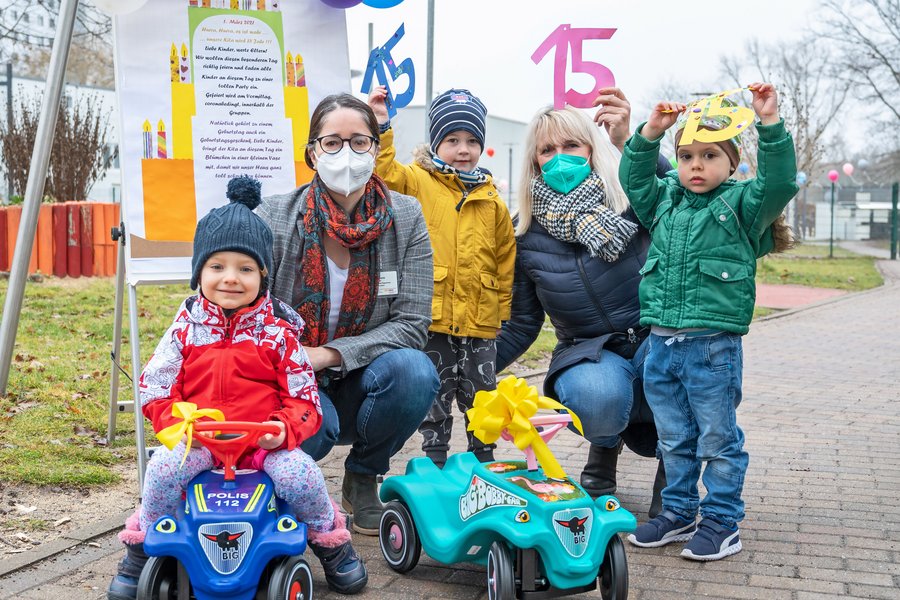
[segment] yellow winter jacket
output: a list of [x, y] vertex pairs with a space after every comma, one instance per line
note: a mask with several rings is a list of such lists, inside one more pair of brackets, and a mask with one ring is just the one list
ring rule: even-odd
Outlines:
[[393, 144], [393, 131], [389, 129], [380, 136], [380, 149], [376, 163], [376, 172], [392, 190], [418, 198], [423, 210], [432, 243], [434, 266], [434, 289], [431, 331], [459, 336], [494, 339], [502, 321], [509, 320], [515, 256], [515, 236], [509, 212], [493, 183], [492, 178], [465, 193], [465, 188], [457, 176], [436, 172], [426, 145], [414, 150], [415, 163], [407, 165], [398, 162]]

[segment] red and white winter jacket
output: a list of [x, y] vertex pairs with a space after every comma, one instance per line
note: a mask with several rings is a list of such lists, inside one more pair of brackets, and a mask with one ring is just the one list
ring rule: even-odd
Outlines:
[[140, 400], [143, 413], [152, 423], [157, 432], [181, 420], [172, 416], [172, 405], [179, 401], [193, 402], [200, 408], [215, 408], [221, 410], [227, 420], [261, 422], [275, 419], [284, 423], [286, 430], [285, 448], [291, 450], [316, 433], [321, 423], [321, 409], [315, 375], [306, 353], [298, 341], [304, 322], [290, 307], [266, 293], [257, 302], [226, 317], [222, 309], [198, 294], [183, 302], [172, 325], [163, 336], [140, 378]]

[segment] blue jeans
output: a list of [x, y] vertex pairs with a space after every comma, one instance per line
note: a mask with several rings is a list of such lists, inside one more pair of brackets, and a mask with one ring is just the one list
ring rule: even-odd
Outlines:
[[[741, 335], [721, 332], [721, 335], [671, 338], [650, 334], [650, 346], [644, 373], [645, 392], [654, 414], [668, 484], [662, 492], [663, 507], [687, 519], [695, 518], [699, 507], [702, 518], [710, 518], [726, 527], [733, 527], [744, 518], [744, 505], [741, 495], [749, 458], [743, 447], [744, 435], [736, 422], [736, 410], [741, 401], [742, 367], [743, 359]], [[702, 477], [708, 494], [700, 502], [697, 484], [704, 460], [706, 464]]]
[[555, 394], [561, 403], [576, 414], [581, 420], [585, 438], [595, 445], [607, 448], [617, 447], [620, 439], [619, 434], [626, 428], [639, 407], [635, 405], [635, 398], [642, 399], [640, 391], [642, 371], [648, 345], [645, 339], [632, 359], [626, 359], [608, 350], [602, 350], [599, 361], [582, 361], [565, 369], [556, 379], [553, 385]]
[[390, 459], [417, 429], [433, 403], [438, 387], [438, 379], [434, 366], [424, 352], [411, 349], [400, 349], [387, 352], [378, 357], [367, 366], [350, 372], [346, 377], [333, 381], [319, 392], [323, 416], [322, 425], [317, 434], [302, 443], [301, 448], [316, 460], [325, 457], [335, 445], [353, 444], [345, 463], [345, 469], [370, 476], [388, 472]]

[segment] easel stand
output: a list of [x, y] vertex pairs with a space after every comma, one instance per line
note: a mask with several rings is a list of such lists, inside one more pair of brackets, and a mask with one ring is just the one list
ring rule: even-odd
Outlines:
[[[111, 238], [118, 243], [118, 250], [113, 337], [111, 355], [111, 371], [107, 438], [110, 444], [114, 441], [117, 417], [121, 413], [133, 412], [134, 416], [135, 438], [136, 444], [139, 494], [142, 494], [146, 462], [153, 449], [148, 450], [146, 446], [143, 414], [140, 408], [140, 397], [139, 382], [143, 364], [141, 360], [138, 315], [137, 287], [141, 282], [127, 283], [129, 310], [129, 333], [131, 349], [131, 378], [134, 401], [119, 401], [119, 367], [122, 336], [123, 302], [126, 285], [125, 248], [126, 240], [124, 222], [120, 226], [111, 230]], [[153, 280], [153, 284], [183, 283], [183, 280], [161, 281]]]

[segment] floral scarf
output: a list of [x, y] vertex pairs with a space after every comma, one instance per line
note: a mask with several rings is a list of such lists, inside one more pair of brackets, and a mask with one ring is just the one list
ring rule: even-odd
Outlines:
[[385, 182], [376, 176], [371, 177], [360, 201], [350, 217], [330, 197], [317, 174], [308, 188], [306, 198], [307, 205], [302, 224], [303, 251], [299, 266], [300, 270], [293, 297], [301, 299], [296, 308], [306, 325], [300, 341], [304, 346], [319, 347], [328, 341], [328, 319], [330, 307], [328, 276], [325, 251], [321, 238], [323, 232], [350, 250], [350, 263], [334, 338], [359, 335], [363, 333], [373, 310], [377, 294], [378, 278], [378, 237], [392, 226], [393, 218], [389, 192]]

